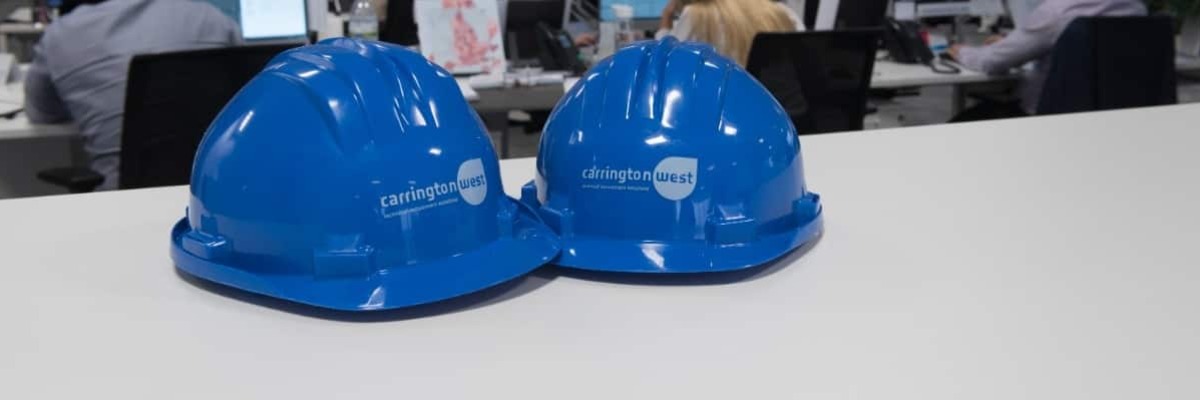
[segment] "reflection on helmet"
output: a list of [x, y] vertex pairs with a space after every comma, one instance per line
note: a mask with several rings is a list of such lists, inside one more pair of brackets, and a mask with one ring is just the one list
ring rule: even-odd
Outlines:
[[172, 231], [172, 255], [179, 269], [201, 278], [258, 293], [331, 309], [360, 310], [396, 308], [435, 301], [472, 292], [521, 276], [557, 255], [557, 238], [529, 211], [505, 195], [494, 150], [476, 114], [469, 107], [451, 76], [419, 55], [397, 46], [347, 39], [335, 39], [280, 54], [230, 102], [211, 125], [199, 149], [193, 169], [189, 211]]
[[633, 272], [703, 272], [741, 269], [770, 262], [818, 236], [822, 226], [820, 197], [806, 190], [798, 139], [787, 115], [766, 89], [735, 63], [715, 53], [710, 46], [667, 39], [657, 42], [643, 42], [629, 46], [594, 67], [558, 104], [546, 126], [539, 151], [536, 180], [523, 188], [522, 201], [539, 211], [545, 221], [560, 234], [562, 251], [555, 264], [581, 269]]

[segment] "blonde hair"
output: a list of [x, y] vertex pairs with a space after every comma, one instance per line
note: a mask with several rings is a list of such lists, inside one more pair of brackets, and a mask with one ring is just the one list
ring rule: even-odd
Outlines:
[[751, 45], [755, 36], [761, 32], [790, 32], [796, 30], [796, 26], [786, 12], [770, 0], [693, 0], [686, 2], [689, 16], [692, 20], [694, 28], [693, 36], [695, 40], [706, 42], [713, 45], [717, 51], [744, 66], [747, 60]]

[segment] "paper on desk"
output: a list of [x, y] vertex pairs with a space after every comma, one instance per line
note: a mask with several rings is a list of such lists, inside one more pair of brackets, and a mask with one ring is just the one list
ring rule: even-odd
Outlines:
[[24, 87], [23, 82], [18, 81], [18, 82], [6, 85], [0, 85], [0, 103], [9, 104], [19, 106], [23, 106], [24, 102]]
[[456, 82], [461, 92], [466, 100], [470, 101], [474, 101], [479, 100], [479, 95], [470, 85], [467, 78], [456, 78]]
[[14, 55], [9, 53], [0, 53], [0, 83], [6, 84], [11, 81], [15, 80], [16, 60]]
[[570, 91], [580, 79], [579, 77], [569, 77], [564, 79], [563, 83], [564, 93], [566, 93]]
[[506, 75], [503, 71], [486, 74], [475, 75], [466, 79], [466, 81], [470, 87], [477, 89], [485, 89], [500, 88], [506, 86]]
[[0, 103], [0, 115], [6, 115], [11, 114], [15, 112], [23, 110], [24, 107], [21, 105], [5, 103]]

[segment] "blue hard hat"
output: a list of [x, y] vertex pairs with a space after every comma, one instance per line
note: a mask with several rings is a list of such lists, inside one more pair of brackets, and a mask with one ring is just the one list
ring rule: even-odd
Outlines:
[[495, 152], [480, 120], [462, 96], [452, 76], [415, 53], [394, 45], [349, 39], [333, 39], [280, 54], [235, 96], [210, 126], [198, 150], [192, 172], [188, 213], [172, 230], [172, 259], [187, 274], [253, 292], [331, 309], [350, 310], [389, 309], [436, 301], [476, 291], [525, 274], [553, 259], [558, 250], [556, 235], [539, 221], [536, 213], [505, 195]]
[[560, 101], [548, 120], [539, 148], [536, 180], [523, 188], [522, 201], [539, 211], [544, 221], [559, 233], [562, 250], [554, 264], [587, 270], [658, 273], [685, 273], [735, 270], [763, 264], [785, 254], [818, 236], [822, 228], [822, 209], [818, 194], [807, 191], [797, 135], [785, 111], [765, 88], [741, 68], [706, 45], [667, 39], [632, 44], [594, 67]]

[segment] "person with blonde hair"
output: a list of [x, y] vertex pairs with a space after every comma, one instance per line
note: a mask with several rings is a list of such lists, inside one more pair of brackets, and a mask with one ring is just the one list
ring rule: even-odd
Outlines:
[[[799, 17], [786, 5], [768, 0], [671, 0], [663, 11], [659, 30], [655, 37], [661, 39], [669, 34], [683, 41], [695, 41], [709, 43], [721, 54], [745, 65], [754, 37], [760, 32], [790, 32], [803, 30], [803, 25]], [[678, 12], [678, 21], [674, 18]]]

